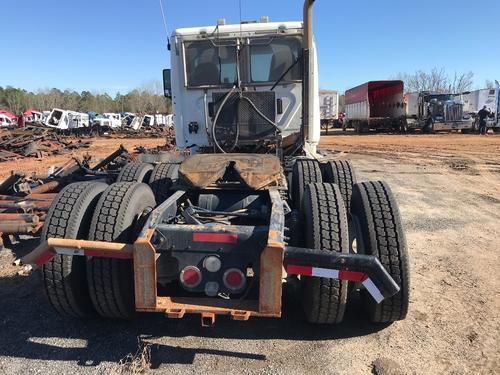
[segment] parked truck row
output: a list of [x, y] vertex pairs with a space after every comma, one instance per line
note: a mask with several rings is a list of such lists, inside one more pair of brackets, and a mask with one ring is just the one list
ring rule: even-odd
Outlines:
[[372, 130], [405, 132], [419, 130], [426, 132], [445, 131], [455, 130], [464, 132], [477, 131], [478, 127], [477, 113], [485, 106], [492, 112], [487, 125], [496, 132], [500, 131], [499, 110], [499, 91], [498, 82], [496, 88], [480, 90], [459, 94], [423, 91], [412, 93], [405, 93], [404, 82], [396, 80], [389, 81], [371, 81], [346, 91], [345, 96], [345, 114], [344, 129], [352, 128], [359, 133], [364, 133]]

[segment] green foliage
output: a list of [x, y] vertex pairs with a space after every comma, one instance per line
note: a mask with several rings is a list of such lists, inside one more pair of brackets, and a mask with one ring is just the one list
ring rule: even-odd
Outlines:
[[31, 92], [9, 86], [4, 88], [0, 86], [0, 109], [5, 109], [15, 114], [19, 114], [30, 108], [41, 110], [50, 110], [54, 108], [59, 108], [82, 112], [89, 112], [91, 111], [99, 113], [111, 112], [156, 113], [171, 113], [171, 100], [146, 89], [137, 89], [132, 91], [125, 95], [119, 93], [113, 98], [107, 94], [97, 94], [86, 91], [80, 93], [68, 90], [62, 91], [56, 88]]

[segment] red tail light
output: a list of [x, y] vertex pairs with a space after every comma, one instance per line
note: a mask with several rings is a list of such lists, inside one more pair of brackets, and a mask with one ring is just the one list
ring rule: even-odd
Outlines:
[[193, 266], [190, 266], [186, 267], [181, 271], [180, 278], [181, 283], [188, 288], [194, 288], [198, 286], [201, 282], [202, 280], [202, 276], [200, 271], [197, 267]]
[[233, 268], [226, 271], [223, 276], [223, 281], [225, 286], [232, 291], [235, 292], [241, 291], [244, 287], [246, 283], [246, 278], [242, 271], [235, 268]]

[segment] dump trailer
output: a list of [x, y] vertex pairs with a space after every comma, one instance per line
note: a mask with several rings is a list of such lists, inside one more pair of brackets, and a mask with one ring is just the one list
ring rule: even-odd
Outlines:
[[159, 163], [131, 163], [123, 168], [115, 183], [89, 182], [72, 184], [62, 190], [47, 214], [40, 246], [17, 262], [26, 272], [40, 267], [49, 302], [62, 315], [78, 317], [132, 318], [136, 312], [157, 312], [176, 319], [198, 313], [204, 326], [213, 325], [218, 314], [243, 321], [253, 317], [280, 317], [282, 313], [282, 291], [287, 282], [297, 286], [296, 298], [301, 300], [305, 318], [312, 323], [331, 324], [343, 321], [346, 305], [354, 294], [360, 295], [369, 318], [375, 322], [391, 322], [405, 318], [408, 309], [409, 289], [408, 254], [398, 206], [389, 186], [381, 181], [358, 182], [352, 165], [348, 160], [319, 161], [315, 152], [320, 132], [317, 55], [312, 33], [312, 0], [305, 0], [303, 22], [268, 22], [266, 17], [259, 22], [178, 29], [170, 36], [171, 68], [163, 71], [165, 94], [173, 99], [177, 146], [184, 152], [162, 157]]
[[373, 129], [394, 131], [405, 130], [404, 84], [402, 81], [371, 81], [346, 91], [345, 96], [345, 106], [347, 127], [352, 127], [357, 132], [365, 133]]
[[333, 126], [337, 123], [339, 119], [339, 111], [338, 113], [339, 105], [339, 96], [337, 91], [333, 90], [320, 90], [319, 95], [321, 123], [322, 127], [327, 129]]
[[473, 128], [473, 121], [471, 115], [464, 110], [464, 103], [451, 94], [430, 92], [419, 92], [417, 93], [410, 93], [405, 95], [406, 123], [408, 128], [424, 130], [424, 132], [447, 131], [455, 130], [467, 132]]

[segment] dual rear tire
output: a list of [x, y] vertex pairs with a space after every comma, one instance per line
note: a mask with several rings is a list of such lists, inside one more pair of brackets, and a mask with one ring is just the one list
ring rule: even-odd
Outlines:
[[[155, 207], [155, 197], [148, 185], [134, 182], [120, 182], [109, 186], [99, 182], [85, 182], [72, 184], [63, 189], [49, 210], [42, 234], [43, 239], [49, 238], [86, 239], [97, 241], [129, 243], [134, 243], [142, 223], [143, 213]], [[42, 267], [43, 284], [50, 303], [60, 315], [87, 319], [97, 314], [109, 318], [132, 318], [135, 310], [134, 297], [133, 261], [105, 258], [88, 258], [77, 256], [58, 255]]]
[[[304, 186], [300, 207], [306, 235], [298, 242], [303, 246], [310, 248], [348, 253], [351, 249], [351, 241], [356, 240], [356, 251], [361, 254], [372, 255], [378, 258], [382, 264], [400, 287], [400, 292], [377, 305], [368, 293], [361, 287], [361, 295], [364, 307], [371, 321], [378, 323], [388, 323], [404, 319], [408, 311], [409, 297], [409, 267], [405, 236], [397, 203], [388, 184], [380, 182], [357, 183], [354, 169], [351, 163], [346, 161], [334, 161], [323, 165], [323, 182], [313, 181], [305, 184], [306, 178], [299, 180]], [[342, 321], [348, 293], [347, 282], [331, 279], [312, 277], [302, 277], [302, 304], [307, 320], [312, 323], [327, 324], [338, 323]], [[300, 189], [300, 184], [295, 184], [294, 189]], [[305, 176], [316, 176], [308, 172]], [[306, 168], [294, 168], [298, 171]], [[294, 207], [298, 207], [294, 200]]]

